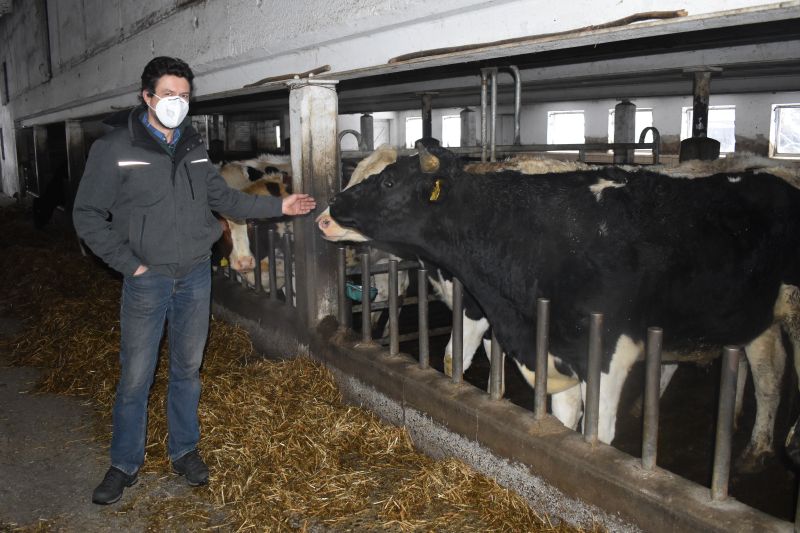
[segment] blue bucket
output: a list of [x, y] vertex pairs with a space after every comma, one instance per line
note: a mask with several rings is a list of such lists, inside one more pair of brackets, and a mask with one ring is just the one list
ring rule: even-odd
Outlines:
[[[347, 281], [346, 286], [346, 293], [347, 297], [354, 301], [358, 302], [362, 302], [362, 286]], [[375, 287], [369, 287], [369, 297], [370, 301], [374, 301], [378, 293], [378, 289]]]

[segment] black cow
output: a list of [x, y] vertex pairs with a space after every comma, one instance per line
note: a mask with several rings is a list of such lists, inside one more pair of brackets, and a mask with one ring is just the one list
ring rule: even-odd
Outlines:
[[[376, 176], [338, 194], [330, 204], [332, 217], [342, 226], [355, 229], [388, 249], [429, 260], [456, 275], [480, 304], [506, 352], [527, 368], [534, 368], [536, 297], [551, 298], [551, 353], [585, 381], [589, 313], [604, 312], [605, 347], [600, 391], [608, 412], [616, 413], [620, 386], [633, 362], [641, 355], [646, 328], [654, 324], [665, 329], [664, 349], [679, 352], [701, 346], [749, 343], [773, 326], [776, 302], [783, 287], [800, 283], [800, 191], [775, 176], [751, 171], [692, 179], [674, 178], [644, 170], [632, 171], [614, 168], [541, 175], [532, 180], [512, 170], [477, 176], [464, 172], [457, 158], [445, 149], [420, 150], [419, 157], [402, 158]], [[615, 417], [601, 418], [600, 438], [607, 443], [613, 439]]]

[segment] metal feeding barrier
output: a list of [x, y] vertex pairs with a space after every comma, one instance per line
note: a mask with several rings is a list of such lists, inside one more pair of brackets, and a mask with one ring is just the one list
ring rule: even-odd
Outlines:
[[[254, 279], [251, 286], [244, 275], [234, 271], [229, 262], [221, 271], [224, 276], [233, 281], [237, 281], [243, 286], [251, 289], [257, 294], [266, 294], [270, 300], [281, 301], [281, 289], [283, 293], [283, 299], [287, 305], [294, 306], [293, 242], [291, 234], [287, 231], [283, 236], [279, 236], [277, 231], [273, 228], [268, 228], [268, 249], [266, 255], [268, 262], [268, 274], [267, 285], [265, 289], [262, 277], [263, 273], [260, 258], [262, 254], [260, 239], [260, 235], [263, 230], [260, 226], [266, 223], [259, 220], [255, 220], [246, 222], [253, 232], [252, 250], [256, 260], [253, 271]], [[279, 286], [278, 258], [282, 259], [283, 265], [283, 285]]]
[[[345, 284], [348, 275], [361, 275], [361, 306], [339, 305], [339, 323], [346, 328], [352, 323], [351, 312], [362, 312], [362, 342], [372, 342], [368, 312], [379, 307], [389, 309], [389, 330], [387, 343], [391, 355], [398, 355], [400, 340], [397, 315], [401, 305], [418, 304], [419, 330], [416, 336], [419, 341], [419, 366], [427, 369], [430, 365], [429, 336], [447, 333], [447, 328], [430, 330], [428, 316], [428, 293], [427, 270], [416, 262], [390, 259], [387, 265], [369, 265], [369, 252], [362, 252], [360, 268], [347, 269], [345, 264], [346, 248], [339, 247], [339, 268], [340, 304], [344, 304]], [[736, 346], [725, 346], [722, 356], [722, 369], [712, 479], [708, 501], [719, 501], [727, 498], [731, 458], [731, 445], [738, 364], [743, 355], [741, 348]], [[662, 328], [652, 327], [647, 330], [641, 468], [652, 471], [656, 466], [659, 416], [660, 372], [663, 337]], [[591, 312], [588, 345], [588, 368], [583, 425], [583, 437], [588, 446], [595, 448], [598, 442], [598, 428], [600, 404], [601, 364], [603, 352], [603, 314]], [[537, 420], [546, 417], [546, 403], [550, 301], [540, 297], [537, 301], [537, 320], [535, 325], [537, 333], [535, 389], [533, 415]], [[453, 278], [452, 381], [460, 384], [463, 379], [463, 351], [461, 322], [463, 318], [463, 288], [460, 282]], [[493, 334], [491, 343], [489, 396], [493, 400], [501, 399], [504, 368], [502, 350]], [[418, 273], [417, 298], [400, 301], [397, 272], [399, 268], [408, 269], [416, 268]], [[388, 272], [388, 302], [385, 306], [369, 302], [370, 275]], [[411, 340], [415, 335], [407, 335], [403, 340]]]
[[[453, 332], [451, 382], [458, 384], [463, 382], [463, 288], [459, 280], [453, 279], [452, 327], [429, 328], [429, 311], [428, 270], [418, 262], [389, 259], [387, 264], [371, 265], [368, 249], [360, 252], [357, 266], [346, 267], [346, 247], [340, 246], [338, 250], [338, 320], [341, 328], [352, 328], [352, 314], [361, 312], [361, 345], [386, 345], [390, 355], [399, 355], [400, 342], [418, 340], [418, 364], [422, 369], [430, 367], [430, 337]], [[738, 367], [743, 354], [741, 347], [727, 346], [723, 350], [715, 445], [711, 485], [708, 493], [709, 501], [722, 501], [727, 498], [731, 463], [731, 448]], [[268, 230], [268, 251], [269, 267], [266, 288], [262, 280], [261, 262], [256, 260], [253, 285], [229, 265], [221, 270], [223, 275], [274, 301], [283, 300], [286, 305], [293, 306], [293, 240], [288, 232], [279, 238], [276, 229]], [[660, 328], [652, 327], [647, 330], [641, 460], [642, 470], [651, 471], [657, 466], [657, 453], [661, 359], [664, 332]], [[601, 364], [603, 352], [603, 314], [591, 313], [588, 343], [588, 367], [583, 424], [583, 439], [592, 450], [597, 447], [600, 404]], [[533, 417], [539, 421], [547, 415], [547, 375], [549, 351], [550, 301], [540, 297], [537, 302], [536, 337], [535, 383]], [[495, 401], [503, 398], [504, 355], [493, 333], [490, 352], [490, 374], [488, 396]], [[401, 306], [418, 305], [418, 332], [400, 335], [398, 318]], [[370, 312], [388, 309], [388, 338], [373, 339], [371, 333]], [[399, 270], [417, 270], [417, 297], [400, 295], [398, 289]], [[372, 302], [370, 298], [371, 276], [388, 275], [388, 299], [384, 302]], [[360, 303], [353, 305], [347, 296], [346, 287], [348, 276], [361, 276]], [[260, 258], [260, 223], [255, 221], [252, 225], [255, 256]], [[283, 285], [279, 283], [278, 259], [283, 259]], [[794, 529], [800, 531], [800, 513]]]

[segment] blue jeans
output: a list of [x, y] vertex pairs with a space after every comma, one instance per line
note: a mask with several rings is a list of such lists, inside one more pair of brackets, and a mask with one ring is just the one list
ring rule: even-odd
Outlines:
[[113, 412], [113, 431], [111, 447], [111, 464], [129, 475], [138, 471], [144, 460], [147, 425], [147, 408], [149, 393], [153, 381], [166, 319], [168, 325], [169, 351], [169, 378], [167, 399], [168, 453], [173, 461], [195, 449], [199, 440], [198, 406], [201, 389], [199, 371], [208, 334], [210, 311], [210, 262], [206, 260], [196, 266], [183, 277], [175, 278], [149, 271], [137, 276], [125, 276], [121, 302], [121, 322], [120, 375]]

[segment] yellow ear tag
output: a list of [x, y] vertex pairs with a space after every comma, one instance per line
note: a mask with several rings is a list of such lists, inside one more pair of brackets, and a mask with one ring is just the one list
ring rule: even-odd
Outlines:
[[441, 192], [441, 179], [436, 179], [435, 184], [430, 196], [429, 201], [434, 202], [438, 200]]

